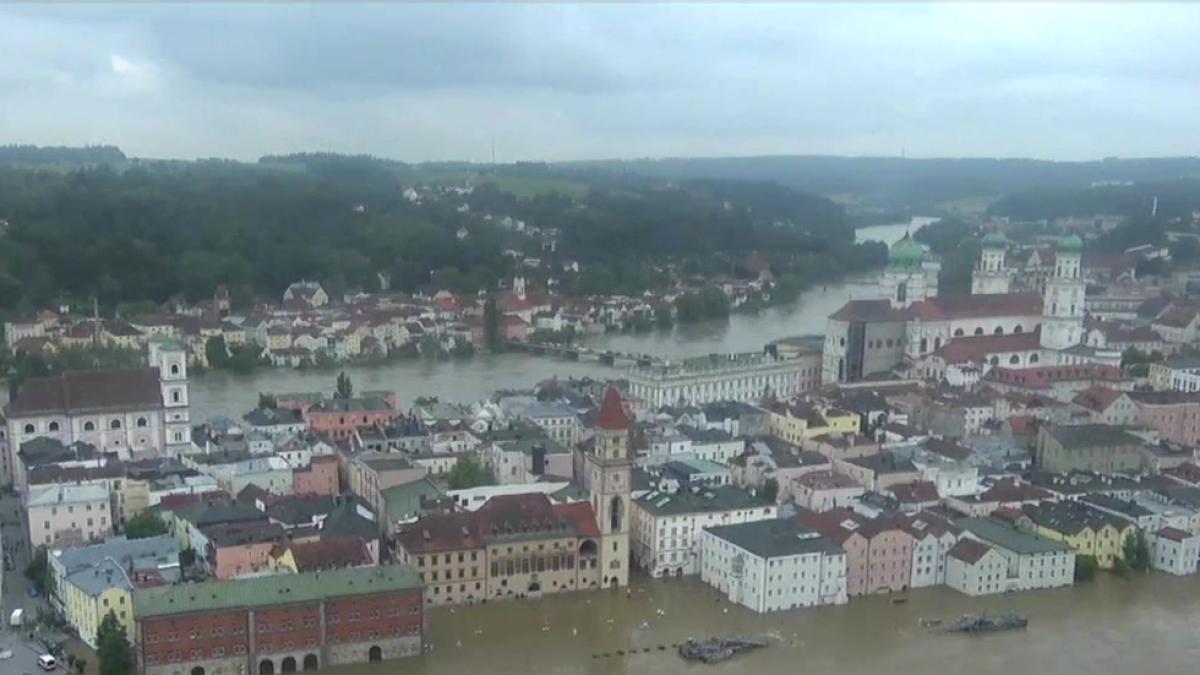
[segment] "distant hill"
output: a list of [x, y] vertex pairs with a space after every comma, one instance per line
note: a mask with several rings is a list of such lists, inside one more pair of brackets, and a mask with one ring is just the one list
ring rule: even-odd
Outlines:
[[931, 208], [945, 202], [980, 196], [994, 196], [1037, 188], [1083, 188], [1100, 182], [1142, 182], [1200, 178], [1200, 157], [1133, 159], [1109, 159], [1079, 162], [1060, 162], [1025, 159], [913, 159], [880, 157], [788, 156], [763, 156], [759, 157], [635, 159], [561, 163], [554, 166], [567, 170], [601, 169], [675, 180], [694, 179], [732, 179], [775, 182], [806, 191], [832, 196], [854, 196], [872, 206], [903, 209]]
[[127, 157], [118, 147], [105, 145], [78, 147], [43, 147], [31, 145], [0, 145], [0, 165], [49, 166], [74, 165], [115, 164], [126, 162]]

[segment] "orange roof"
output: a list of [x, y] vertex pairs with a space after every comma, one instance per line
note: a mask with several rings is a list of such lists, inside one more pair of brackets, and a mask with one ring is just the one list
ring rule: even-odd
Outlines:
[[1040, 316], [1042, 312], [1043, 300], [1038, 293], [1009, 293], [999, 294], [952, 296], [937, 296], [914, 303], [910, 308], [911, 314], [925, 320], [1003, 316]]
[[605, 393], [598, 417], [597, 426], [602, 429], [615, 431], [626, 430], [631, 426], [624, 409], [620, 393], [614, 386], [609, 386]]
[[1101, 413], [1107, 409], [1122, 395], [1122, 392], [1098, 385], [1095, 385], [1081, 392], [1074, 398], [1072, 402], [1080, 406], [1088, 409], [1092, 411]]

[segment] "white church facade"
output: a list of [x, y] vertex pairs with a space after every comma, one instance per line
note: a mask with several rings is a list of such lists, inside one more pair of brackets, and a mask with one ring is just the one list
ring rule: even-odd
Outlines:
[[829, 317], [822, 364], [823, 383], [856, 381], [900, 369], [918, 376], [942, 375], [947, 361], [985, 368], [993, 366], [1022, 367], [1076, 363], [1113, 363], [1114, 354], [1084, 346], [1083, 332], [1085, 282], [1081, 272], [1082, 241], [1071, 235], [1057, 244], [1054, 269], [1042, 293], [1012, 292], [1012, 274], [1005, 264], [1007, 240], [996, 232], [984, 237], [980, 260], [974, 269], [971, 295], [947, 296], [937, 295], [938, 261], [908, 235], [890, 246], [888, 264], [880, 279], [881, 300], [852, 300]]

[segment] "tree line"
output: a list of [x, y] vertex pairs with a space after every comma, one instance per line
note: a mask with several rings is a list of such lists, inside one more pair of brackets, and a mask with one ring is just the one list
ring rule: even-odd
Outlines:
[[[669, 283], [668, 267], [706, 273], [737, 273], [740, 257], [759, 250], [777, 273], [799, 286], [882, 263], [886, 251], [877, 245], [857, 246], [839, 205], [777, 185], [720, 181], [674, 183], [632, 177], [594, 179], [585, 195], [572, 197], [553, 191], [522, 198], [501, 189], [484, 174], [476, 175], [473, 193], [410, 201], [402, 197], [405, 186], [422, 183], [405, 166], [365, 157], [320, 156], [265, 159], [262, 164], [210, 161], [90, 166], [63, 172], [0, 165], [0, 309], [23, 311], [98, 297], [106, 310], [121, 307], [146, 311], [174, 295], [194, 300], [210, 297], [218, 283], [231, 288], [235, 302], [277, 298], [288, 284], [299, 279], [319, 279], [333, 296], [346, 289], [448, 289], [464, 293], [495, 287], [496, 281], [517, 273], [557, 278], [566, 293], [636, 293]], [[555, 234], [551, 240], [501, 228], [483, 214], [508, 215]], [[505, 250], [554, 263], [530, 271]], [[579, 273], [552, 266], [562, 260], [579, 262]], [[544, 167], [514, 167], [526, 179]], [[298, 162], [306, 170], [287, 170]]]

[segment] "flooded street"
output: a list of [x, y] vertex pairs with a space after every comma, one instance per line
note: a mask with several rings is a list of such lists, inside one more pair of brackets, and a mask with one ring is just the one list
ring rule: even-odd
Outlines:
[[[956, 675], [1071, 674], [1193, 673], [1200, 654], [1196, 580], [1159, 574], [1127, 581], [1106, 575], [1080, 587], [973, 599], [943, 587], [910, 592], [905, 604], [894, 604], [889, 596], [853, 600], [846, 606], [760, 615], [722, 601], [696, 577], [662, 581], [634, 580], [630, 597], [623, 591], [577, 593], [563, 596], [430, 612], [428, 618], [433, 654], [385, 665], [338, 668], [337, 675], [364, 675], [385, 672], [445, 675], [468, 673], [529, 673], [561, 675], [623, 673], [789, 673], [854, 675], [952, 673]], [[686, 639], [721, 634], [773, 634], [772, 645], [712, 666], [684, 663], [669, 645]], [[1028, 630], [973, 636], [945, 634], [919, 625], [920, 618], [949, 618], [983, 610], [1027, 613], [1031, 622]]]

